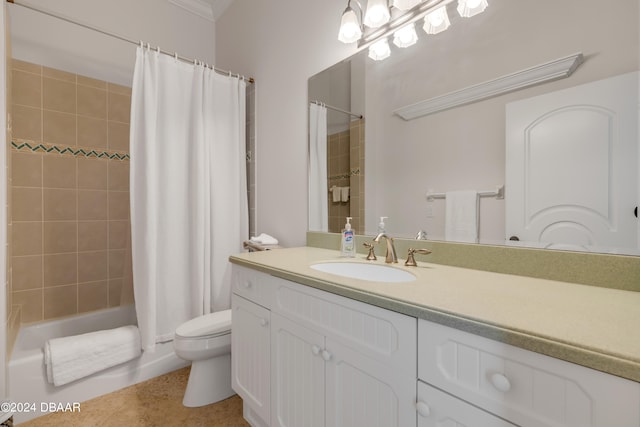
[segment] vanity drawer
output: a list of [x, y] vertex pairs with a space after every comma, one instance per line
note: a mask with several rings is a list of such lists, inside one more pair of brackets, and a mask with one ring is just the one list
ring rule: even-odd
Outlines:
[[417, 393], [417, 400], [416, 409], [418, 413], [418, 418], [417, 427], [462, 426], [485, 427], [518, 427], [510, 423], [452, 396], [422, 382], [418, 380]]
[[607, 426], [640, 427], [640, 383], [635, 382], [488, 339], [420, 319], [418, 323], [418, 375], [420, 379], [509, 421], [527, 427], [549, 426], [556, 427], [603, 427]]
[[270, 275], [259, 271], [232, 264], [232, 292], [266, 308], [270, 309], [272, 304], [277, 279]]

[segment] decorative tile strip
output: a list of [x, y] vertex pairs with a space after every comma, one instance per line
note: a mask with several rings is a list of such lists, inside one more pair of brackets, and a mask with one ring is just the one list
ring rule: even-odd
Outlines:
[[30, 151], [35, 153], [39, 152], [48, 153], [57, 153], [63, 155], [72, 155], [76, 157], [80, 157], [105, 159], [130, 160], [130, 157], [128, 153], [121, 152], [97, 151], [93, 149], [89, 149], [64, 146], [59, 146], [34, 142], [18, 141], [12, 141], [11, 144], [12, 148], [18, 151]]
[[349, 172], [351, 173], [346, 174], [329, 176], [327, 180], [332, 180], [347, 179], [351, 177], [352, 176], [359, 176], [360, 172], [359, 167], [358, 169], [354, 169]]

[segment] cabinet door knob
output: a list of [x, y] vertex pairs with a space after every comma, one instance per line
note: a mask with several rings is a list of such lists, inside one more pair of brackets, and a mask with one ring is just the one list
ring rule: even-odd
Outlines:
[[416, 408], [419, 415], [423, 417], [427, 417], [430, 416], [430, 408], [425, 402], [419, 401], [416, 404]]
[[321, 355], [324, 360], [327, 361], [327, 362], [331, 360], [332, 356], [327, 350], [323, 350]]
[[268, 325], [268, 321], [264, 318], [261, 318], [260, 320], [260, 324], [263, 328], [264, 327]]
[[317, 356], [318, 355], [320, 354], [320, 347], [316, 345], [313, 345], [311, 349], [312, 353]]
[[511, 389], [511, 385], [509, 379], [504, 375], [499, 373], [495, 373], [491, 375], [490, 380], [493, 386], [498, 390], [502, 392], [507, 392]]
[[243, 286], [248, 289], [252, 287], [252, 283], [248, 280], [243, 282]]

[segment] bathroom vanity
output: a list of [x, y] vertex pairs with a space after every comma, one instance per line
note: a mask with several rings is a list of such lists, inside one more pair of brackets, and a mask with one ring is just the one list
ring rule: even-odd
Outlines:
[[338, 251], [308, 247], [232, 255], [233, 280], [232, 379], [234, 390], [243, 398], [245, 418], [254, 426], [436, 426], [501, 427], [505, 426], [640, 427], [640, 293], [610, 289], [418, 262], [418, 268], [394, 264], [395, 268], [409, 272], [416, 280], [397, 282], [362, 280], [319, 271], [310, 266], [326, 262], [376, 263], [384, 266], [384, 260], [365, 261], [363, 254], [349, 260], [338, 258]]

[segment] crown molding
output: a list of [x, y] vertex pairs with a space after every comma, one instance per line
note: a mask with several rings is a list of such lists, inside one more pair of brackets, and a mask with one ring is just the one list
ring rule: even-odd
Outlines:
[[201, 0], [167, 0], [171, 3], [181, 8], [199, 16], [210, 21], [214, 22], [214, 16], [212, 6], [209, 1]]
[[410, 120], [474, 102], [550, 81], [569, 77], [584, 60], [582, 52], [542, 64], [488, 81], [413, 104], [398, 109], [393, 112], [405, 120]]

